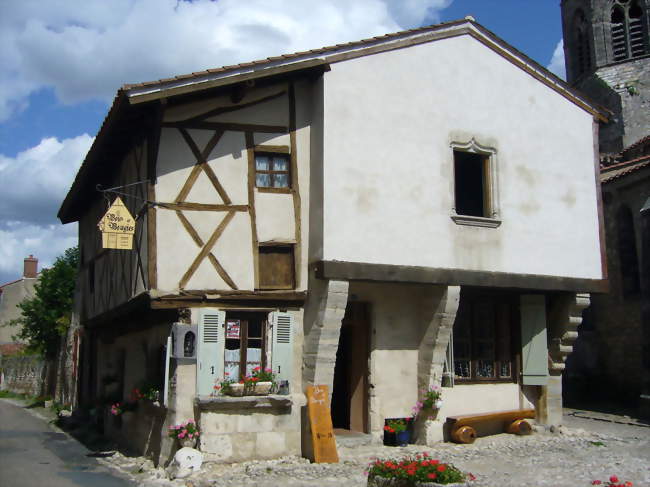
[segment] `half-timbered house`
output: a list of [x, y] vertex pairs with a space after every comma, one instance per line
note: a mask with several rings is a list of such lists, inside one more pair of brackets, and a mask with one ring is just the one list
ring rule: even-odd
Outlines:
[[[81, 256], [81, 321], [85, 329], [80, 390], [82, 403], [103, 402], [111, 394], [126, 398], [132, 388], [146, 381], [160, 385], [166, 406], [151, 409], [149, 423], [141, 416], [122, 420], [122, 435], [142, 450], [160, 454], [155, 437], [165, 437], [164, 425], [196, 418], [202, 430], [200, 449], [211, 459], [226, 461], [306, 453], [305, 388], [312, 383], [329, 385], [334, 428], [362, 432], [379, 441], [386, 418], [409, 417], [422, 389], [442, 383], [444, 404], [435, 417], [421, 423], [418, 442], [443, 441], [446, 416], [532, 407], [541, 423], [561, 422], [561, 372], [589, 293], [607, 288], [598, 182], [597, 121], [603, 115], [554, 76], [470, 18], [321, 49], [122, 87], [59, 212], [62, 222], [78, 221]], [[97, 223], [118, 194], [136, 220], [133, 250], [102, 249]], [[283, 384], [282, 394], [239, 398], [215, 397], [213, 387], [228, 377], [238, 379], [256, 367], [271, 367]], [[165, 356], [172, 355], [165, 384]], [[165, 347], [172, 331], [175, 342]]]

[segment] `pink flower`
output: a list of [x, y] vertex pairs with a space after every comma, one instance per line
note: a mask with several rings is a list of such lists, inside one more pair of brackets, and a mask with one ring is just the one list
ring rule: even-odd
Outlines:
[[185, 433], [181, 432], [182, 433], [178, 434], [178, 438], [182, 438], [181, 439], [185, 437]]

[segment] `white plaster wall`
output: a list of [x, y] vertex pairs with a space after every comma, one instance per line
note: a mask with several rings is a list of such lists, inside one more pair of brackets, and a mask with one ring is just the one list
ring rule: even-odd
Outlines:
[[[592, 116], [469, 36], [461, 36], [333, 64], [330, 72], [324, 74], [324, 226], [323, 259], [334, 260], [591, 278], [601, 278], [592, 125]], [[466, 142], [471, 138], [497, 149], [497, 174], [502, 225], [495, 229], [456, 225], [450, 218], [453, 204], [452, 141]]]
[[370, 406], [373, 431], [380, 422], [383, 428], [383, 418], [408, 417], [412, 415], [412, 408], [418, 400], [418, 350], [427, 327], [431, 319], [431, 310], [436, 301], [436, 288], [432, 286], [401, 284], [351, 282], [349, 290], [350, 299], [369, 303], [371, 332], [370, 373], [369, 382], [375, 386], [371, 391]]
[[519, 385], [514, 383], [473, 384], [461, 385], [457, 384], [451, 388], [442, 388], [443, 405], [438, 414], [438, 418], [444, 421], [447, 416], [451, 416], [467, 414], [476, 414], [506, 410], [536, 407], [520, 391]]
[[293, 196], [289, 194], [266, 193], [255, 191], [255, 199], [258, 242], [265, 242], [275, 241], [286, 242], [295, 242], [295, 226], [293, 200]]

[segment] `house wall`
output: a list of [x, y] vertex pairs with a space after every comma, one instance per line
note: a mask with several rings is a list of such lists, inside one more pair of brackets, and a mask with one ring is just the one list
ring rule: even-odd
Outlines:
[[[637, 259], [641, 276], [642, 262], [649, 257], [643, 254], [640, 211], [648, 197], [647, 189], [650, 182], [650, 172], [648, 168], [604, 184], [606, 233], [608, 242], [608, 263], [610, 287], [610, 293], [593, 296], [587, 331], [582, 329], [579, 341], [583, 354], [571, 362], [569, 373], [577, 379], [571, 385], [588, 398], [597, 383], [599, 388], [605, 384], [621, 400], [635, 403], [641, 391], [645, 373], [643, 367], [643, 342], [642, 305], [643, 297], [641, 291], [625, 295], [623, 291], [619, 245], [619, 230], [617, 214], [621, 206], [627, 206], [633, 214]], [[590, 351], [592, 356], [586, 356]]]
[[22, 278], [14, 282], [2, 286], [0, 296], [0, 344], [13, 343], [16, 341], [12, 338], [20, 331], [20, 326], [6, 326], [9, 321], [19, 318], [22, 314], [21, 310], [17, 306], [25, 299], [34, 297], [34, 287], [38, 280], [37, 278]]
[[[324, 188], [323, 259], [332, 260], [586, 278], [602, 279], [593, 146], [592, 116], [469, 36], [460, 36], [333, 64], [330, 72], [324, 74]], [[452, 142], [467, 142], [473, 139], [496, 150], [497, 202], [502, 223], [497, 229], [456, 225], [450, 218], [454, 204]]]
[[[174, 406], [177, 422], [195, 417], [201, 429], [201, 449], [207, 460], [223, 462], [233, 462], [249, 460], [255, 458], [277, 458], [285, 455], [301, 455], [301, 410], [305, 403], [300, 369], [303, 345], [303, 309], [289, 311], [293, 320], [293, 334], [294, 352], [292, 373], [289, 380], [291, 393], [287, 396], [274, 396], [279, 399], [290, 399], [291, 405], [287, 406], [251, 404], [250, 398], [223, 398], [223, 396], [201, 401], [197, 406], [195, 402], [196, 364], [177, 366], [177, 375]], [[194, 322], [198, 319], [198, 309], [194, 308], [192, 313]], [[187, 416], [178, 416], [182, 410]]]
[[[297, 80], [293, 85], [295, 92], [295, 142], [291, 141], [291, 85], [286, 82], [249, 90], [239, 103], [244, 108], [205, 118], [206, 122], [250, 125], [226, 130], [207, 157], [207, 161], [233, 205], [248, 206], [242, 211], [237, 211], [216, 242], [212, 252], [239, 290], [255, 290], [257, 243], [276, 242], [295, 244], [297, 291], [306, 289], [306, 251], [302, 252], [303, 242], [307, 243], [309, 206], [309, 175], [311, 99], [311, 83]], [[199, 252], [199, 247], [182, 225], [175, 210], [159, 205], [157, 212], [157, 260], [158, 288], [163, 292], [176, 292], [181, 288], [191, 290], [235, 290], [218, 273], [208, 259], [204, 258], [187, 283], [180, 282]], [[256, 145], [295, 146], [298, 175], [293, 174], [293, 191], [286, 193], [269, 193], [252, 188], [252, 200], [249, 194], [249, 141]], [[157, 167], [156, 200], [162, 203], [174, 203], [197, 160], [177, 127], [166, 127], [162, 129]], [[168, 108], [165, 113], [164, 123], [181, 122], [216, 109], [234, 107], [229, 94]], [[217, 226], [226, 217], [226, 211], [186, 211], [182, 212], [203, 242], [207, 242]], [[184, 202], [224, 205], [223, 200], [205, 173], [201, 172]], [[202, 152], [215, 130], [187, 128], [187, 132]], [[286, 127], [285, 131], [270, 133], [257, 130], [250, 124]]]
[[[125, 205], [136, 220], [136, 226], [132, 250], [103, 249], [101, 233], [97, 225], [115, 198], [114, 194], [106, 193], [107, 199], [100, 192], [87, 204], [87, 208], [79, 222], [80, 267], [79, 280], [81, 299], [81, 319], [88, 319], [119, 306], [147, 289], [147, 212], [137, 215], [147, 197], [146, 184], [139, 184], [117, 190], [130, 196], [120, 195]], [[145, 139], [133, 143], [121, 161], [111, 161], [116, 167], [115, 176], [102, 187], [116, 187], [146, 180], [146, 153], [147, 149]], [[94, 292], [91, 292], [90, 281], [92, 277], [91, 268], [94, 264]]]

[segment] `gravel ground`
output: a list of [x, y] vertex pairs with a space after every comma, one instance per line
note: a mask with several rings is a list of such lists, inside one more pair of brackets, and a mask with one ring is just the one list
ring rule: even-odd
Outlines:
[[142, 458], [127, 458], [118, 453], [103, 461], [136, 478], [142, 487], [235, 487], [239, 486], [256, 487], [290, 486], [295, 487], [358, 487], [366, 485], [365, 468], [374, 458], [396, 458], [426, 451], [431, 456], [447, 463], [452, 463], [464, 471], [473, 473], [477, 478], [471, 485], [477, 487], [563, 487], [590, 486], [593, 479], [604, 480], [615, 474], [622, 480], [633, 482], [635, 487], [650, 487], [650, 428], [641, 424], [627, 424], [626, 418], [612, 419], [612, 415], [574, 415], [575, 411], [567, 411], [565, 425], [553, 431], [541, 431], [525, 437], [504, 434], [480, 438], [472, 445], [439, 444], [432, 447], [410, 446], [403, 448], [372, 446], [339, 449], [340, 464], [310, 464], [306, 459], [291, 457], [268, 461], [255, 461], [230, 465], [206, 463], [200, 472], [185, 479], [168, 480], [164, 469], [154, 469], [150, 461]]

